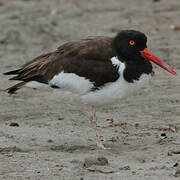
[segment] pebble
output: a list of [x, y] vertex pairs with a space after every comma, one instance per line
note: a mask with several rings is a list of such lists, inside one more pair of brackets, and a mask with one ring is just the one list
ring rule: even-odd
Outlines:
[[166, 134], [167, 133], [161, 133], [161, 136], [166, 137], [167, 137]]
[[119, 168], [119, 170], [130, 170], [131, 169], [130, 166], [126, 166]]
[[91, 166], [94, 165], [103, 166], [108, 165], [108, 159], [106, 157], [102, 156], [97, 156], [99, 157], [86, 157], [84, 161], [84, 167], [86, 167], [86, 168]]
[[180, 165], [176, 162], [173, 166], [174, 167], [178, 167]]
[[51, 139], [50, 139], [46, 142], [51, 143], [55, 142]]
[[15, 127], [19, 127], [19, 124], [15, 122], [12, 122], [12, 124], [11, 122], [9, 126]]
[[165, 140], [163, 139], [167, 139], [167, 137], [166, 133], [161, 133], [160, 141]]

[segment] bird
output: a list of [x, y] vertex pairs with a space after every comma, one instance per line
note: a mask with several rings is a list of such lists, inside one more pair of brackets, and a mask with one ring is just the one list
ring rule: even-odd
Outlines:
[[67, 42], [59, 46], [55, 51], [41, 55], [31, 60], [20, 67], [20, 68], [4, 73], [4, 75], [15, 75], [8, 80], [17, 80], [21, 82], [5, 90], [11, 94], [16, 92], [16, 91], [24, 86], [31, 86], [32, 83], [41, 84], [46, 84], [52, 88], [57, 88], [66, 90], [78, 95], [79, 99], [84, 103], [90, 105], [91, 108], [90, 113], [90, 120], [95, 131], [96, 146], [105, 150], [105, 146], [101, 142], [97, 127], [96, 112], [96, 107], [117, 103], [124, 97], [126, 97], [138, 90], [142, 87], [144, 83], [148, 82], [154, 74], [152, 62], [174, 75], [177, 76], [179, 75], [167, 64], [148, 50], [147, 45], [147, 37], [143, 32], [129, 29], [131, 30], [123, 30], [117, 33], [114, 37], [98, 36], [90, 37], [76, 41]]

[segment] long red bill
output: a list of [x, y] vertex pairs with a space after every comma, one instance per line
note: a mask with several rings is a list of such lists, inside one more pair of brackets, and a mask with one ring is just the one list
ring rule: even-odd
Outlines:
[[160, 59], [153, 54], [147, 49], [149, 48], [146, 48], [142, 51], [140, 51], [142, 57], [143, 57], [153, 62], [162, 68], [173, 74], [173, 75], [178, 76], [178, 75], [174, 70], [170, 68], [170, 66]]

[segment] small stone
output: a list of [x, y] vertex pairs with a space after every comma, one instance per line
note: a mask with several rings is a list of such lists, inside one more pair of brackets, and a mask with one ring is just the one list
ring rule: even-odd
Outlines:
[[109, 118], [105, 120], [109, 122], [107, 123], [113, 123], [115, 121], [111, 118]]
[[84, 167], [86, 167], [86, 168], [91, 166], [94, 165], [103, 166], [108, 165], [108, 159], [102, 156], [98, 156], [100, 157], [89, 157], [85, 158], [84, 163]]
[[159, 2], [161, 0], [153, 0], [153, 2]]
[[46, 142], [51, 143], [55, 142], [51, 139], [50, 139]]
[[178, 167], [180, 165], [176, 162], [173, 166], [174, 167]]
[[15, 127], [19, 127], [19, 124], [15, 122], [12, 122], [12, 124], [11, 122], [9, 126]]
[[63, 117], [59, 117], [58, 120], [64, 120], [64, 118]]
[[130, 166], [125, 166], [120, 168], [118, 169], [120, 170], [130, 170]]
[[135, 123], [134, 127], [135, 126], [137, 128], [141, 125], [139, 123]]
[[162, 138], [163, 137], [167, 137], [166, 134], [167, 133], [161, 133]]

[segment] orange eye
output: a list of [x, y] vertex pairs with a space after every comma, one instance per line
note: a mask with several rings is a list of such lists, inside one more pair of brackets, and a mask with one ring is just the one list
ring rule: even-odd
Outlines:
[[129, 43], [131, 45], [135, 45], [135, 44], [134, 40], [130, 40]]

